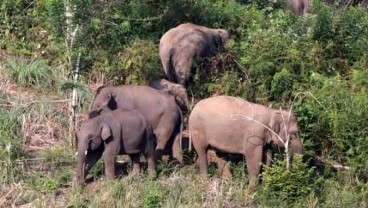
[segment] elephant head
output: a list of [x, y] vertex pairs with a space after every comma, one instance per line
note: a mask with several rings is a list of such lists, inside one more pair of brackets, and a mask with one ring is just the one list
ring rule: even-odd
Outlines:
[[151, 87], [168, 93], [174, 96], [176, 101], [179, 106], [185, 106], [189, 108], [189, 101], [186, 89], [182, 85], [174, 83], [171, 82], [165, 79], [160, 79], [162, 80], [156, 80], [150, 83], [150, 85]]
[[215, 41], [217, 46], [223, 46], [230, 38], [230, 34], [227, 30], [221, 29], [214, 29], [215, 33]]
[[[285, 110], [272, 110], [272, 113], [270, 122], [269, 126], [274, 132], [275, 133], [269, 132], [270, 134], [268, 137], [268, 143], [272, 142], [283, 148], [285, 148], [285, 143], [288, 138], [289, 140], [289, 146], [294, 153], [302, 154], [302, 144], [301, 139], [299, 135], [299, 130], [296, 117], [293, 113]], [[274, 134], [276, 133], [277, 135]], [[279, 140], [281, 139], [282, 141]]]
[[98, 88], [96, 92], [92, 102], [90, 106], [90, 109], [89, 118], [93, 118], [99, 115], [104, 112], [109, 112], [109, 111], [117, 109], [117, 104], [113, 95], [111, 91], [107, 90], [108, 89], [104, 86], [103, 86], [99, 88]]
[[102, 145], [104, 140], [105, 141], [112, 136], [112, 131], [109, 125], [105, 122], [98, 122], [95, 117], [94, 119], [90, 119], [83, 122], [77, 130], [76, 136], [78, 145], [77, 146], [78, 161], [77, 168], [77, 175], [79, 183], [83, 183], [86, 176], [88, 172], [91, 168], [98, 160], [102, 155], [104, 146]]

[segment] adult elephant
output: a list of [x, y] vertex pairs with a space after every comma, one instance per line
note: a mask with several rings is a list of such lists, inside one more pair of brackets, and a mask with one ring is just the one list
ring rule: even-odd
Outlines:
[[182, 157], [180, 153], [180, 146], [182, 126], [183, 121], [181, 110], [177, 105], [173, 96], [147, 86], [123, 85], [122, 86], [100, 87], [97, 91], [92, 102], [90, 109], [90, 118], [91, 118], [104, 112], [119, 109], [123, 109], [130, 110], [134, 109], [140, 112], [147, 120], [152, 127], [156, 142], [155, 156], [156, 160], [162, 160], [162, 155], [166, 146], [171, 147], [172, 154], [173, 158], [182, 163]]
[[301, 16], [306, 16], [308, 13], [308, 6], [310, 2], [310, 0], [289, 0], [288, 3], [288, 7], [296, 17]]
[[127, 154], [130, 156], [133, 165], [133, 173], [140, 173], [140, 156], [142, 152], [147, 158], [148, 168], [151, 172], [155, 170], [154, 151], [154, 142], [152, 136], [152, 129], [142, 114], [135, 110], [126, 110], [118, 109], [103, 114], [94, 118], [83, 121], [77, 131], [78, 146], [77, 150], [78, 154], [78, 161], [76, 169], [79, 183], [83, 183], [88, 172], [104, 154], [105, 172], [107, 178], [112, 179], [115, 177], [116, 161], [116, 155]]
[[185, 106], [185, 107], [189, 108], [189, 101], [186, 89], [181, 85], [171, 82], [165, 79], [160, 79], [158, 80], [153, 81], [148, 85], [151, 87], [164, 92], [171, 94], [175, 99], [178, 105], [182, 108]]
[[266, 107], [262, 105], [251, 103], [239, 98], [227, 96], [219, 96], [201, 100], [194, 108], [189, 117], [189, 128], [190, 134], [193, 144], [198, 156], [201, 174], [206, 175], [208, 170], [207, 153], [207, 149], [211, 148], [219, 152], [226, 153], [243, 154], [246, 159], [248, 172], [251, 177], [258, 176], [261, 169], [260, 163], [263, 162], [270, 166], [271, 150], [268, 146], [273, 143], [281, 147], [285, 147], [284, 142], [290, 137], [290, 146], [292, 151], [298, 153], [302, 153], [302, 143], [298, 133], [299, 131], [296, 118], [293, 114], [283, 110], [277, 110]]
[[169, 30], [160, 38], [159, 52], [163, 68], [168, 77], [169, 81], [180, 84], [186, 87], [189, 76], [193, 58], [202, 58], [209, 57], [216, 53], [219, 47], [221, 46], [229, 39], [230, 35], [228, 31], [223, 29], [213, 29], [203, 26], [196, 25], [191, 23], [185, 23]]

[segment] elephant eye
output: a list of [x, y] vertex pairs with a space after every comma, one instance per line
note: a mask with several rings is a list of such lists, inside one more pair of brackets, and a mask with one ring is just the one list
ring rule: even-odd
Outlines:
[[290, 137], [290, 140], [292, 140], [296, 138], [296, 133], [291, 133], [289, 137]]

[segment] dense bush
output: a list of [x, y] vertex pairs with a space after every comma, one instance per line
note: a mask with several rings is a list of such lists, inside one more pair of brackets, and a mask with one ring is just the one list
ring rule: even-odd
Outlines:
[[285, 170], [286, 165], [286, 161], [279, 160], [271, 167], [266, 167], [262, 174], [263, 178], [263, 186], [261, 186], [256, 196], [256, 200], [261, 200], [263, 205], [273, 207], [299, 207], [306, 204], [306, 200], [308, 195], [317, 190], [323, 181], [322, 177], [317, 174], [315, 168], [308, 168], [306, 164], [302, 160], [302, 156], [296, 155], [294, 158], [293, 163], [289, 171]]

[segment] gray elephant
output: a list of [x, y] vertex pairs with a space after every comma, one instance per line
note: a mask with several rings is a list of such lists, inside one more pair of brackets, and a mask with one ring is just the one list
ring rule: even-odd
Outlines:
[[193, 109], [189, 117], [189, 126], [190, 136], [198, 156], [201, 174], [206, 176], [208, 165], [206, 153], [209, 147], [219, 152], [226, 153], [241, 154], [245, 156], [249, 175], [252, 177], [259, 175], [261, 168], [260, 164], [263, 162], [268, 166], [271, 162], [271, 153], [270, 144], [274, 143], [283, 148], [287, 137], [290, 138], [290, 147], [293, 152], [298, 153], [302, 153], [302, 144], [298, 132], [299, 130], [295, 116], [287, 111], [283, 110], [282, 111], [269, 108], [262, 105], [251, 103], [239, 98], [227, 96], [219, 96], [201, 100]]
[[115, 163], [117, 155], [125, 154], [129, 155], [133, 164], [133, 173], [139, 173], [140, 169], [140, 156], [143, 152], [147, 157], [148, 168], [151, 172], [155, 170], [154, 145], [152, 129], [150, 125], [142, 114], [135, 110], [127, 110], [117, 109], [103, 114], [94, 118], [86, 120], [81, 124], [76, 133], [78, 145], [77, 150], [78, 155], [77, 172], [78, 182], [83, 183], [88, 172], [92, 167], [101, 157], [104, 152], [105, 173], [108, 179], [113, 179], [115, 176]]
[[181, 85], [171, 82], [165, 79], [159, 79], [161, 80], [156, 80], [150, 83], [149, 86], [158, 90], [160, 90], [168, 93], [174, 96], [176, 101], [178, 105], [182, 108], [185, 106], [188, 108], [189, 108], [189, 101], [186, 89]]
[[306, 16], [308, 13], [308, 6], [310, 2], [310, 0], [289, 0], [288, 3], [288, 7], [296, 17], [301, 16]]
[[178, 162], [182, 163], [182, 156], [180, 153], [180, 149], [181, 135], [183, 119], [181, 111], [177, 105], [173, 96], [147, 86], [123, 85], [124, 86], [104, 87], [100, 87], [97, 91], [92, 102], [90, 109], [90, 118], [91, 118], [104, 112], [119, 109], [124, 109], [129, 110], [134, 109], [140, 112], [147, 120], [152, 127], [155, 138], [156, 147], [155, 152], [155, 156], [156, 160], [161, 160], [165, 149], [165, 147], [170, 148], [171, 154]]
[[193, 58], [202, 58], [209, 57], [215, 54], [220, 46], [221, 46], [229, 39], [230, 35], [228, 31], [223, 29], [214, 29], [189, 23], [185, 23], [169, 30], [160, 38], [159, 52], [163, 68], [168, 77], [169, 81], [180, 84], [186, 87], [190, 72]]

